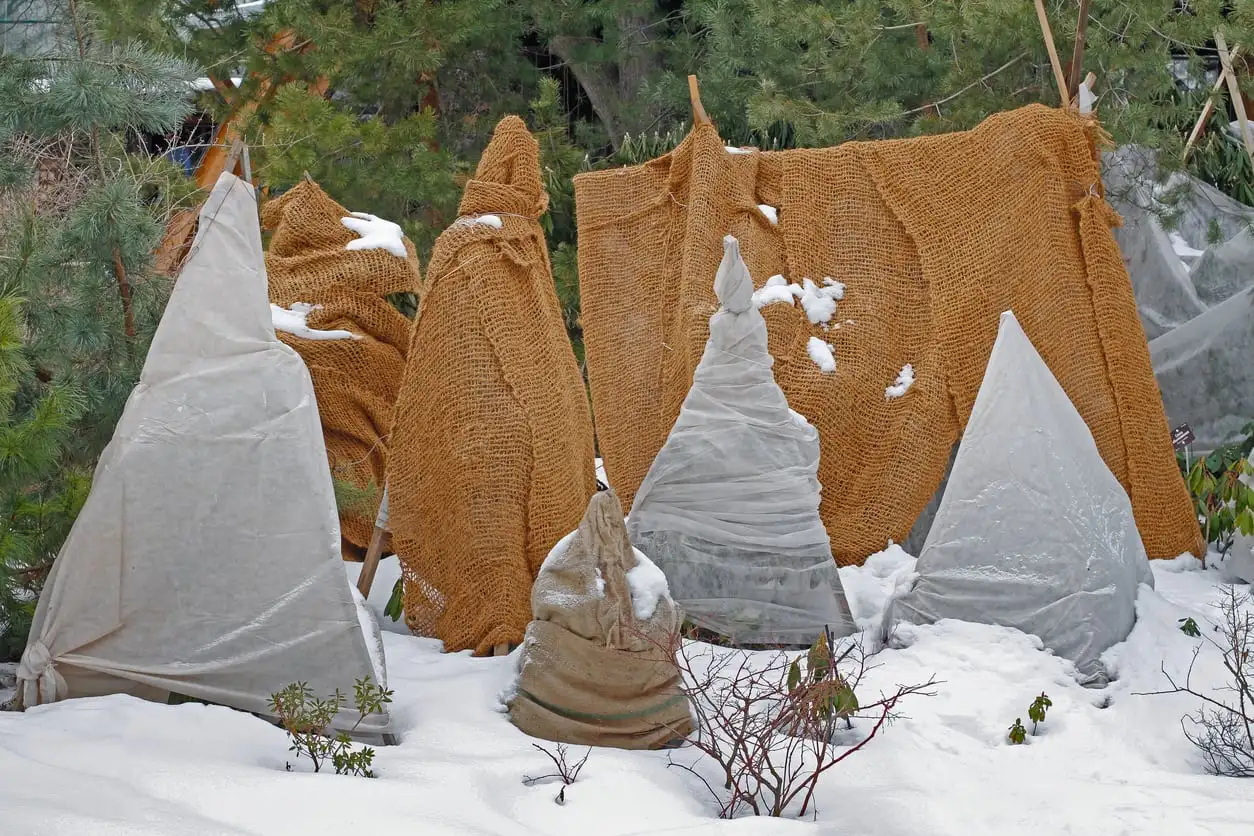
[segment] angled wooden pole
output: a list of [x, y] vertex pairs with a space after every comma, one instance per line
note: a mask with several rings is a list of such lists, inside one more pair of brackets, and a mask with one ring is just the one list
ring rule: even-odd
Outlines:
[[358, 589], [364, 598], [368, 599], [382, 554], [390, 531], [388, 505], [388, 489], [385, 482], [384, 489], [371, 538], [359, 576]]
[[[1226, 83], [1226, 71], [1221, 64], [1220, 71], [1201, 113], [1194, 125], [1186, 142], [1182, 156], [1182, 161], [1186, 161], [1194, 145], [1205, 129], [1206, 125], [1214, 111], [1216, 106], [1216, 95]], [[1240, 44], [1234, 44], [1230, 52], [1230, 61], [1235, 61], [1239, 56], [1241, 49]]]
[[1222, 73], [1226, 78], [1229, 91], [1238, 120], [1242, 138], [1247, 154], [1254, 164], [1254, 138], [1251, 134], [1251, 127], [1249, 123], [1241, 91], [1233, 68], [1232, 59], [1227, 47], [1226, 41], [1221, 31], [1216, 30], [1214, 36], [1222, 67]]
[[1042, 32], [1059, 91], [1061, 102], [1061, 106], [1065, 109], [1069, 107], [1070, 101], [1067, 78], [1063, 71], [1045, 9], [1043, 0], [1035, 0], [1035, 5]]

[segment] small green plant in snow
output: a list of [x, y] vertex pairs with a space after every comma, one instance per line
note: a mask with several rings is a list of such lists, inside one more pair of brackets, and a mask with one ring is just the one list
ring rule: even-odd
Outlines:
[[391, 702], [393, 691], [385, 690], [365, 677], [356, 681], [354, 688], [354, 703], [360, 717], [350, 730], [331, 735], [330, 726], [347, 701], [345, 696], [337, 689], [334, 695], [326, 699], [316, 698], [306, 682], [293, 683], [270, 697], [269, 706], [287, 734], [296, 757], [309, 756], [317, 773], [330, 762], [337, 775], [351, 775], [371, 778], [376, 777], [372, 767], [375, 752], [371, 747], [354, 748], [350, 735], [369, 714], [381, 713], [385, 705]]

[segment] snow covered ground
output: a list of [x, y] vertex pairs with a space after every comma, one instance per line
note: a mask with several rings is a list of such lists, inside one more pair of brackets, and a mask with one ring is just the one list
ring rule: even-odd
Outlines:
[[[1249, 834], [1254, 816], [1254, 783], [1206, 776], [1178, 721], [1193, 706], [1187, 697], [1138, 696], [1164, 686], [1160, 666], [1183, 672], [1200, 640], [1181, 633], [1178, 619], [1192, 617], [1207, 631], [1220, 577], [1191, 558], [1154, 564], [1158, 591], [1142, 590], [1134, 634], [1107, 655], [1119, 678], [1102, 692], [1080, 688], [1068, 676], [1068, 664], [1040, 650], [1037, 640], [1008, 629], [954, 622], [898, 629], [899, 648], [882, 651], [863, 689], [922, 682], [934, 674], [942, 681], [936, 696], [902, 704], [906, 716], [829, 775], [820, 789], [818, 823], [756, 819], [719, 822], [695, 777], [667, 766], [667, 754], [595, 750], [562, 807], [553, 803], [553, 785], [523, 786], [522, 776], [546, 774], [547, 760], [510, 724], [499, 703], [516, 659], [442, 655], [436, 642], [412, 637], [381, 614], [398, 572], [394, 557], [382, 563], [369, 603], [382, 623], [400, 745], [377, 750], [377, 780], [312, 774], [303, 761], [289, 774], [284, 733], [241, 712], [192, 704], [168, 707], [123, 697], [70, 701], [17, 714], [0, 714], [0, 832], [7, 834], [162, 834], [277, 834], [410, 833], [431, 836], [612, 834], [875, 834], [879, 836], [976, 836], [980, 834]], [[914, 563], [898, 549], [840, 573], [860, 625], [874, 625], [893, 586]], [[1042, 690], [1054, 701], [1040, 734], [1021, 747], [1005, 744], [1007, 728]], [[1194, 681], [1221, 683], [1215, 656], [1203, 652]]]

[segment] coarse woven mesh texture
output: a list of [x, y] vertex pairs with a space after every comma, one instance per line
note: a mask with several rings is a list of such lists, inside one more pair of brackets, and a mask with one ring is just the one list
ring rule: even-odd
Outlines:
[[461, 218], [439, 236], [433, 252], [397, 404], [389, 476], [389, 512], [394, 545], [403, 565], [406, 621], [413, 632], [440, 638], [449, 653], [471, 648], [482, 656], [499, 643], [519, 643], [531, 618], [531, 585], [542, 562], [557, 540], [577, 527], [595, 487], [592, 421], [585, 387], [563, 322], [540, 220], [549, 202], [541, 185], [537, 143], [518, 117], [507, 117], [499, 123], [460, 204]]
[[[1178, 471], [1129, 280], [1110, 229], [1120, 221], [1104, 200], [1096, 150], [1100, 127], [1075, 115], [1036, 104], [991, 117], [971, 131], [907, 140], [850, 143], [832, 148], [729, 155], [712, 126], [700, 126], [672, 153], [639, 166], [584, 174], [575, 177], [584, 339], [599, 445], [610, 482], [628, 505], [675, 421], [701, 355], [716, 302], [711, 287], [727, 233], [737, 237], [758, 288], [775, 273], [794, 281], [831, 277], [847, 286], [829, 330], [810, 323], [798, 307], [778, 303], [763, 308], [778, 382], [793, 408], [820, 429], [822, 514], [838, 564], [852, 565], [907, 534], [942, 478], [948, 457], [971, 412], [1003, 311], [1011, 309], [1089, 426], [1105, 461], [1129, 493], [1148, 554], [1161, 559], [1204, 548], [1185, 485]], [[837, 371], [824, 375], [806, 353], [811, 335], [834, 345]], [[887, 399], [885, 390], [909, 362], [916, 380], [903, 398]], [[757, 207], [763, 204], [779, 209], [777, 226]]]
[[[279, 331], [278, 338], [295, 349], [307, 363], [314, 385], [332, 474], [363, 489], [373, 482], [382, 494], [388, 460], [388, 434], [408, 348], [412, 323], [385, 298], [389, 294], [419, 291], [419, 266], [413, 243], [404, 240], [408, 258], [400, 258], [382, 249], [345, 250], [345, 246], [359, 237], [340, 222], [351, 214], [308, 179], [263, 206], [262, 225], [273, 233], [265, 258], [271, 303], [287, 308], [299, 302], [319, 306], [308, 315], [307, 324], [315, 330], [348, 330], [361, 338], [350, 340], [310, 340]], [[354, 510], [341, 516], [341, 534], [358, 548], [368, 546], [378, 508]]]

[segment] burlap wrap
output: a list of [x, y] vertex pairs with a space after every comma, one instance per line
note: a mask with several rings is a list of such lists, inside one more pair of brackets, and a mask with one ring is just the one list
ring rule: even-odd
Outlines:
[[[321, 306], [308, 316], [309, 327], [321, 330], [347, 330], [361, 337], [353, 340], [309, 340], [278, 331], [278, 337], [296, 350], [307, 363], [314, 385], [332, 474], [365, 488], [372, 480], [382, 494], [387, 464], [389, 427], [409, 344], [411, 322], [385, 299], [388, 294], [419, 291], [418, 260], [412, 242], [404, 241], [409, 258], [400, 258], [382, 249], [348, 251], [344, 246], [359, 237], [340, 222], [351, 214], [308, 179], [263, 207], [262, 225], [273, 233], [265, 258], [271, 303], [287, 308], [296, 302]], [[375, 510], [342, 515], [341, 532], [345, 539], [361, 548], [369, 544], [375, 519]]]
[[[530, 585], [543, 559], [558, 539], [576, 526], [595, 487], [592, 423], [586, 392], [562, 319], [540, 220], [548, 201], [541, 185], [537, 144], [519, 118], [509, 116], [498, 125], [461, 202], [461, 219], [441, 235], [434, 248], [398, 401], [392, 439], [389, 509], [393, 540], [404, 569], [406, 620], [412, 631], [441, 638], [448, 652], [471, 649], [482, 655], [501, 642], [519, 643], [531, 616]], [[498, 216], [502, 228], [473, 221], [487, 212]]]
[[[831, 276], [848, 287], [829, 332], [809, 323], [800, 309], [780, 304], [764, 307], [777, 380], [794, 408], [820, 429], [822, 517], [840, 565], [858, 564], [890, 539], [902, 540], [940, 482], [953, 443], [970, 415], [1003, 310], [1012, 310], [1091, 429], [1104, 459], [1129, 493], [1148, 554], [1162, 559], [1204, 547], [1178, 469], [1129, 280], [1110, 230], [1119, 221], [1104, 201], [1095, 148], [1098, 126], [1061, 111], [1035, 105], [993, 116], [969, 132], [907, 140], [851, 143], [833, 148], [733, 155], [726, 152], [713, 126], [699, 127], [671, 154], [636, 167], [582, 174], [575, 179], [584, 338], [599, 445], [611, 483], [629, 503], [674, 422], [705, 344], [709, 317], [717, 307], [711, 289], [726, 233], [736, 236], [758, 287], [777, 272], [794, 282]], [[834, 344], [838, 370], [825, 376], [806, 355], [811, 335]], [[888, 400], [884, 392], [908, 362], [917, 378], [905, 397]], [[780, 210], [777, 227], [757, 208], [762, 203]]]
[[683, 617], [668, 595], [659, 597], [649, 618], [637, 620], [627, 573], [638, 564], [625, 528], [622, 507], [612, 490], [594, 495], [576, 533], [550, 556], [537, 576], [532, 593], [533, 620], [526, 630], [517, 693], [509, 705], [512, 722], [530, 736], [559, 742], [633, 749], [654, 749], [689, 734], [693, 728], [687, 698], [680, 689], [680, 674], [669, 652]]

